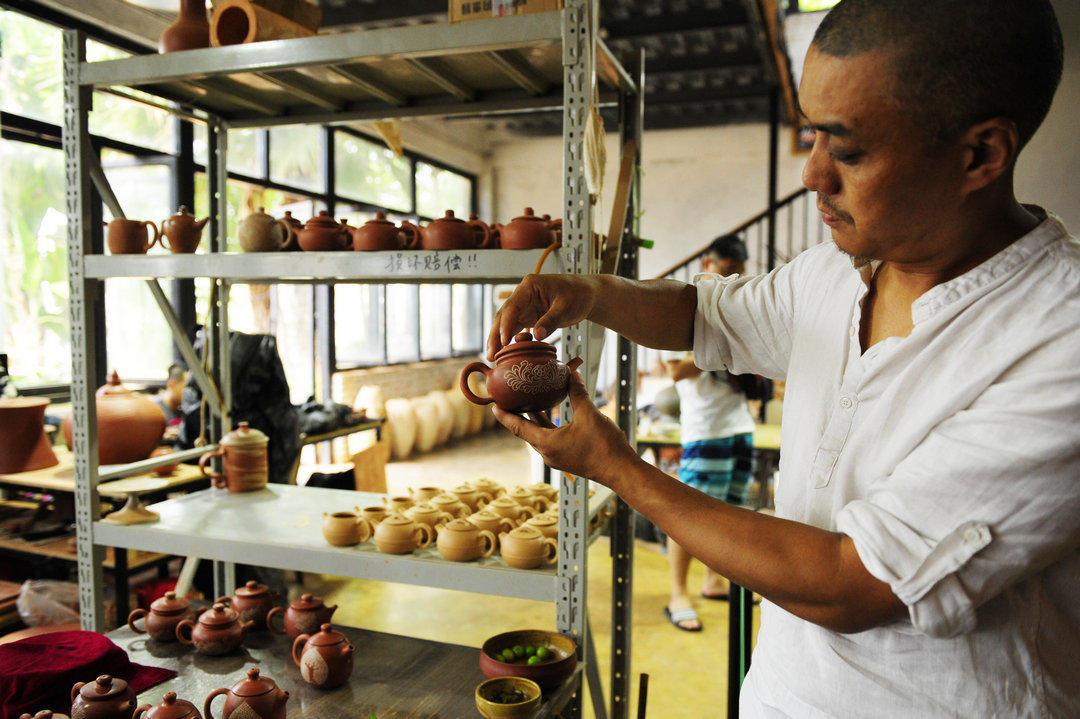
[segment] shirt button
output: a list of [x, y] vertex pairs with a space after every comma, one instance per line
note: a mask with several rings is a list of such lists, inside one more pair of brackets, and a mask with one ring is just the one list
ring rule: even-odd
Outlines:
[[845, 396], [840, 398], [839, 405], [844, 409], [850, 409], [853, 405], [852, 401], [849, 397]]
[[962, 534], [965, 541], [972, 544], [979, 542], [982, 538], [982, 534], [977, 527], [968, 527], [964, 529]]

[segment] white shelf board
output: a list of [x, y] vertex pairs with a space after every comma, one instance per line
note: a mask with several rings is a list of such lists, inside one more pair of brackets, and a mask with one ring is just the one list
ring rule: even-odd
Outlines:
[[[418, 282], [431, 283], [516, 282], [534, 270], [543, 250], [495, 250], [407, 250], [387, 252], [287, 252], [132, 255], [89, 255], [84, 257], [84, 276], [99, 279], [120, 277], [137, 278], [192, 278], [205, 277], [241, 281], [280, 282], [345, 281], [389, 283]], [[565, 266], [558, 250], [545, 264], [546, 271], [554, 272]]]

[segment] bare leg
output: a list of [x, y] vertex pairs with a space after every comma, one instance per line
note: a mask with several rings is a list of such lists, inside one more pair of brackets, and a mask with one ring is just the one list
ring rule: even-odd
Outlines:
[[702, 590], [703, 595], [711, 597], [727, 597], [730, 591], [730, 586], [728, 580], [710, 569], [707, 569], [707, 573]]
[[[684, 549], [669, 537], [667, 541], [672, 583], [671, 596], [668, 608], [672, 612], [692, 606], [691, 605], [686, 586], [688, 570], [691, 557]], [[689, 630], [700, 626], [700, 622], [691, 620], [678, 623]]]

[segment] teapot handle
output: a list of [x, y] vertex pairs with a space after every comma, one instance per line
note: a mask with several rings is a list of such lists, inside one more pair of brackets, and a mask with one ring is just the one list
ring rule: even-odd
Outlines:
[[277, 219], [276, 221], [283, 229], [285, 233], [283, 242], [281, 243], [280, 250], [285, 251], [290, 251], [295, 249], [299, 249], [297, 234], [291, 224], [284, 219]]
[[479, 539], [482, 545], [481, 552], [481, 557], [490, 557], [494, 552], [497, 543], [494, 534], [488, 530], [480, 530]]
[[439, 526], [444, 523], [450, 522], [455, 517], [448, 512], [443, 511], [439, 513], [436, 521]]
[[147, 244], [147, 250], [148, 250], [161, 240], [161, 232], [157, 225], [151, 221], [144, 221], [140, 223], [153, 229], [153, 239]]
[[535, 517], [538, 513], [534, 507], [527, 505], [521, 505], [519, 508], [519, 515], [524, 514], [528, 518]]
[[[285, 609], [279, 606], [271, 609], [266, 616], [266, 623], [267, 627], [272, 633], [282, 635], [286, 634], [285, 624], [284, 620], [285, 616]], [[279, 615], [282, 617], [282, 628], [279, 630], [273, 623], [274, 617]]]
[[476, 239], [476, 245], [477, 249], [491, 249], [494, 247], [493, 236], [490, 226], [478, 219], [468, 220], [468, 225], [472, 228]]
[[138, 619], [146, 615], [146, 610], [140, 608], [130, 612], [127, 622], [129, 628], [134, 632], [138, 634], [142, 634], [146, 633], [146, 630], [137, 628], [134, 623]]
[[158, 225], [161, 229], [160, 237], [158, 241], [161, 246], [168, 249], [172, 252], [172, 247], [171, 243], [167, 244], [168, 238], [167, 234], [164, 232], [165, 224], [168, 219], [160, 221]]
[[[191, 619], [186, 619], [177, 624], [175, 631], [177, 638], [182, 644], [191, 645], [194, 643], [191, 634], [194, 628], [194, 623]], [[184, 632], [185, 628], [189, 630], [187, 637], [185, 639]]]
[[306, 634], [301, 634], [296, 637], [293, 643], [291, 653], [294, 662], [299, 668], [301, 665], [301, 660], [302, 654], [310, 635]]
[[419, 227], [407, 221], [403, 221], [400, 226], [400, 232], [404, 240], [402, 245], [402, 249], [419, 249], [422, 241], [422, 232]]
[[224, 474], [219, 472], [207, 471], [206, 464], [210, 459], [224, 455], [224, 448], [220, 446], [217, 450], [204, 454], [200, 457], [198, 465], [201, 474], [212, 481], [213, 486], [219, 489], [225, 488]]
[[147, 711], [152, 708], [151, 704], [147, 703], [139, 706], [132, 715], [132, 719], [139, 719], [140, 716]]
[[360, 537], [359, 542], [362, 543], [370, 539], [373, 534], [373, 528], [372, 523], [365, 518], [359, 516], [356, 521], [356, 522], [360, 531]]
[[482, 372], [486, 377], [491, 373], [491, 368], [482, 362], [477, 361], [469, 364], [460, 373], [459, 384], [462, 394], [471, 402], [477, 405], [484, 405], [492, 403], [494, 400], [490, 397], [482, 398], [473, 393], [468, 385], [468, 376], [475, 372]]
[[212, 693], [208, 695], [204, 703], [203, 715], [207, 719], [216, 719], [212, 713], [211, 706], [213, 699], [220, 695], [228, 694], [229, 690], [225, 688], [220, 688], [213, 691]]
[[555, 563], [558, 558], [558, 544], [552, 538], [544, 538], [542, 543], [548, 550], [547, 556], [545, 558], [545, 563], [549, 565]]
[[501, 518], [498, 526], [501, 530], [505, 526], [506, 533], [512, 531], [515, 527], [515, 523], [509, 518], [504, 517]]
[[478, 510], [482, 509], [493, 500], [493, 496], [489, 493], [485, 491], [479, 491], [477, 497], [477, 508]]
[[80, 689], [87, 683], [84, 682], [78, 682], [72, 687], [71, 694], [71, 700], [73, 704], [78, 694]]
[[[414, 538], [416, 538], [417, 548], [426, 548], [430, 546], [433, 538], [434, 532], [426, 524], [418, 523], [414, 532]], [[417, 533], [419, 536], [417, 539]]]

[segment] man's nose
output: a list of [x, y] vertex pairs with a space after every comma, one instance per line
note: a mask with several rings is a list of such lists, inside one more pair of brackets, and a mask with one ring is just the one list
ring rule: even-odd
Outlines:
[[802, 174], [802, 183], [811, 191], [828, 196], [837, 194], [840, 190], [838, 177], [826, 150], [823, 147], [819, 137], [815, 142], [810, 154], [804, 166]]

